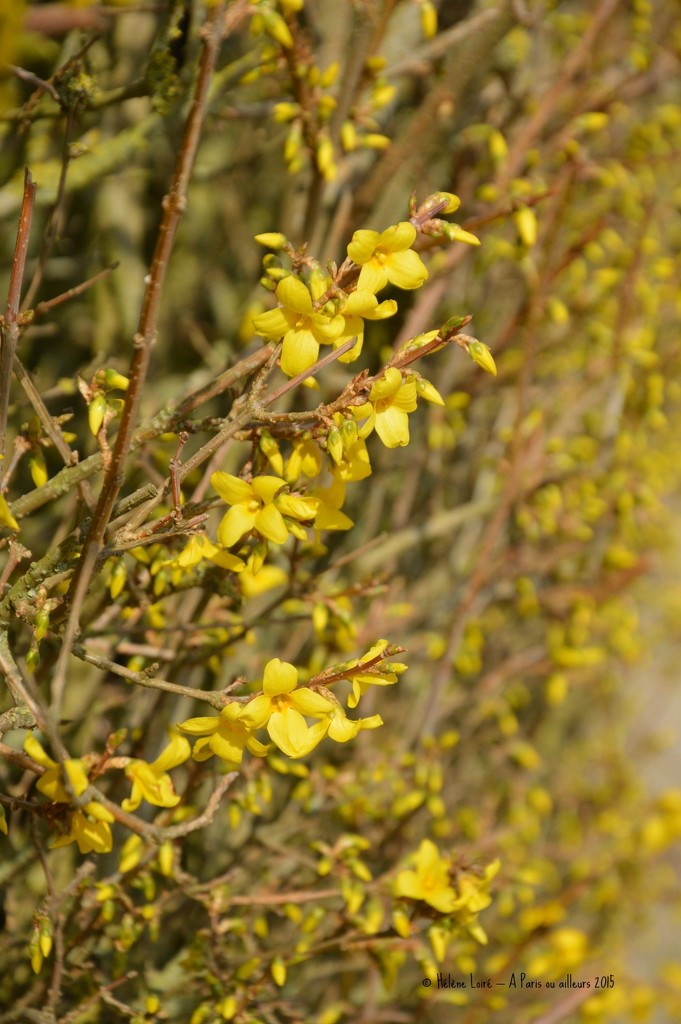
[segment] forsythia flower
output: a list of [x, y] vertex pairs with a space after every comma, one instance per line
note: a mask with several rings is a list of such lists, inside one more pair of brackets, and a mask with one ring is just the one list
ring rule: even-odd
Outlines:
[[[112, 837], [109, 825], [114, 821], [113, 814], [96, 802], [90, 802], [82, 808], [78, 808], [69, 813], [69, 832], [49, 842], [52, 848], [58, 848], [76, 841], [82, 854], [93, 852], [102, 853], [109, 852], [112, 848]], [[39, 742], [33, 735], [28, 734], [24, 742], [24, 749], [34, 760], [47, 769], [37, 783], [38, 790], [57, 803], [69, 803], [71, 798], [63, 782], [62, 769], [69, 781], [74, 793], [77, 797], [83, 794], [87, 788], [89, 781], [83, 762], [75, 759], [67, 759], [62, 766], [49, 757]]]
[[255, 730], [266, 726], [271, 739], [284, 753], [293, 758], [301, 757], [308, 753], [317, 745], [327, 732], [329, 722], [321, 721], [310, 727], [303, 716], [324, 719], [335, 709], [330, 701], [308, 688], [297, 688], [298, 670], [292, 665], [275, 658], [268, 662], [264, 670], [263, 693], [254, 697], [241, 710], [237, 719], [248, 729]]
[[169, 730], [170, 743], [156, 760], [149, 764], [142, 760], [134, 760], [125, 768], [125, 774], [132, 782], [131, 796], [122, 802], [122, 809], [129, 812], [138, 808], [143, 798], [153, 805], [163, 807], [175, 807], [181, 798], [176, 794], [171, 778], [166, 771], [186, 761], [191, 755], [190, 742], [173, 730]]
[[361, 730], [374, 729], [383, 725], [383, 721], [380, 715], [374, 715], [365, 719], [353, 720], [348, 719], [340, 705], [334, 705], [333, 710], [329, 717], [328, 728], [328, 737], [336, 742], [343, 743], [355, 738]]
[[68, 833], [50, 842], [51, 849], [65, 846], [75, 841], [81, 854], [96, 853], [107, 853], [112, 850], [113, 842], [110, 825], [114, 821], [114, 817], [106, 808], [95, 802], [89, 802], [84, 808], [74, 810], [70, 815], [70, 824]]
[[309, 478], [315, 478], [321, 473], [324, 462], [322, 451], [314, 440], [308, 436], [304, 436], [300, 439], [294, 440], [292, 444], [292, 451], [286, 463], [285, 476], [288, 481], [296, 481], [301, 474]]
[[361, 428], [361, 436], [366, 437], [374, 428], [384, 445], [389, 448], [407, 445], [410, 438], [409, 431], [408, 414], [417, 408], [416, 383], [413, 377], [403, 380], [401, 372], [395, 367], [389, 367], [382, 378], [373, 385], [369, 394], [369, 402], [359, 407], [355, 412], [358, 418], [368, 417], [367, 423]]
[[275, 292], [280, 306], [253, 318], [254, 331], [263, 337], [275, 341], [284, 338], [281, 359], [281, 369], [289, 376], [294, 376], [310, 368], [317, 361], [320, 344], [329, 344], [339, 337], [346, 325], [342, 316], [331, 316], [315, 311], [311, 295], [305, 283], [290, 275], [280, 282]]
[[24, 751], [39, 764], [47, 769], [37, 782], [36, 786], [38, 790], [55, 802], [69, 803], [71, 798], [65, 786], [62, 773], [62, 769], [69, 781], [76, 798], [84, 792], [88, 785], [88, 776], [82, 761], [75, 759], [68, 759], [61, 765], [48, 756], [41, 744], [32, 734], [27, 734], [24, 743]]
[[182, 569], [189, 569], [200, 563], [203, 559], [207, 559], [224, 568], [236, 572], [241, 572], [245, 567], [243, 560], [213, 544], [205, 534], [198, 534], [190, 537], [182, 551], [174, 558], [164, 564]]
[[352, 520], [341, 510], [345, 499], [346, 484], [340, 475], [334, 473], [331, 485], [326, 488], [317, 488], [313, 493], [320, 503], [318, 512], [315, 521], [315, 528], [319, 530], [348, 530], [354, 525]]
[[350, 259], [361, 267], [357, 288], [360, 292], [364, 290], [375, 293], [390, 283], [402, 289], [408, 290], [420, 287], [428, 277], [428, 272], [419, 255], [410, 248], [416, 237], [416, 230], [410, 222], [401, 222], [379, 233], [373, 230], [362, 229], [354, 232], [352, 240], [348, 246], [347, 252]]
[[449, 862], [442, 857], [438, 849], [432, 841], [425, 839], [421, 843], [417, 852], [410, 859], [414, 869], [404, 869], [398, 873], [394, 885], [395, 895], [425, 902], [445, 915], [453, 912], [457, 905], [457, 898], [454, 889], [450, 883]]
[[[405, 670], [406, 666], [400, 663], [391, 663], [387, 672], [376, 664], [372, 665], [370, 670], [365, 673], [352, 674], [350, 678], [353, 693], [348, 697], [348, 706], [353, 709], [358, 705], [360, 698], [366, 691], [369, 685], [377, 685], [381, 686], [394, 684], [397, 680], [398, 675]], [[361, 668], [365, 663], [371, 662], [387, 648], [388, 642], [384, 640], [380, 640], [361, 658], [350, 662], [345, 665], [345, 669]]]
[[241, 705], [233, 701], [223, 709], [218, 717], [199, 717], [188, 720], [177, 726], [181, 731], [192, 736], [200, 736], [193, 748], [193, 758], [198, 761], [204, 761], [214, 754], [230, 765], [238, 765], [242, 762], [244, 746], [255, 756], [265, 756], [269, 748], [254, 738], [244, 724], [238, 720]]
[[397, 311], [397, 303], [393, 300], [384, 300], [380, 304], [371, 290], [358, 290], [348, 295], [343, 305], [341, 312], [345, 325], [343, 330], [333, 343], [335, 349], [355, 335], [358, 339], [352, 349], [339, 358], [339, 362], [351, 362], [358, 358], [362, 350], [364, 334], [364, 319], [380, 320], [393, 316]]
[[313, 520], [318, 507], [316, 499], [277, 493], [287, 484], [283, 479], [266, 475], [255, 477], [251, 483], [219, 470], [211, 475], [211, 484], [223, 500], [232, 506], [224, 516], [218, 528], [218, 541], [223, 548], [229, 548], [251, 530], [255, 530], [267, 539], [277, 544], [283, 544], [287, 539], [291, 528], [284, 519], [284, 515], [296, 520]]

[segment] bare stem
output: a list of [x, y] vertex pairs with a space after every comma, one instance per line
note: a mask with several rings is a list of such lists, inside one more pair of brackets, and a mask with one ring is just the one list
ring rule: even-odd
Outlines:
[[[35, 195], [37, 187], [33, 181], [30, 172], [25, 169], [23, 196], [9, 286], [7, 305], [4, 319], [0, 327], [0, 334], [2, 345], [0, 355], [0, 456], [4, 456], [6, 443], [6, 433], [10, 388], [14, 358], [18, 342], [20, 329], [19, 312], [21, 290], [25, 269]], [[0, 468], [0, 481], [3, 473]]]
[[203, 47], [195, 91], [170, 189], [163, 201], [163, 214], [145, 293], [128, 377], [130, 381], [119, 428], [106, 475], [69, 591], [70, 609], [60, 654], [55, 670], [52, 692], [53, 706], [58, 713], [62, 702], [70, 650], [79, 628], [80, 613], [113, 508], [124, 479], [126, 462], [130, 451], [135, 423], [148, 370], [152, 346], [156, 340], [159, 309], [170, 258], [181, 217], [186, 207], [188, 187], [203, 128], [211, 79], [217, 59], [224, 30], [224, 3], [219, 3], [210, 9], [203, 35]]

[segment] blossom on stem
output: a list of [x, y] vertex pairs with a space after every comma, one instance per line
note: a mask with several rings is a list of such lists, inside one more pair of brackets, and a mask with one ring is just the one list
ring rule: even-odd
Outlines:
[[339, 362], [349, 363], [358, 358], [362, 350], [364, 335], [364, 319], [375, 320], [381, 320], [393, 316], [397, 311], [397, 303], [393, 300], [385, 300], [379, 303], [375, 295], [371, 290], [357, 290], [347, 296], [343, 304], [341, 312], [345, 325], [343, 330], [333, 343], [335, 350], [350, 338], [356, 337], [357, 341], [351, 350], [339, 357]]
[[[75, 809], [68, 814], [68, 831], [50, 842], [50, 848], [57, 848], [77, 842], [81, 854], [109, 852], [112, 848], [112, 837], [110, 825], [115, 819], [111, 813], [95, 801], [91, 801], [81, 808]], [[24, 751], [46, 770], [36, 784], [39, 791], [55, 802], [69, 804], [71, 798], [64, 781], [66, 776], [75, 796], [79, 797], [85, 792], [89, 783], [87, 772], [82, 760], [68, 759], [61, 765], [49, 757], [40, 743], [33, 735], [28, 734], [24, 742]]]
[[123, 811], [135, 811], [144, 799], [155, 806], [164, 807], [175, 807], [181, 799], [175, 791], [172, 781], [167, 771], [185, 762], [191, 755], [190, 743], [176, 731], [171, 729], [169, 732], [170, 742], [158, 758], [151, 763], [136, 759], [130, 762], [125, 769], [125, 774], [132, 782], [131, 796], [122, 802]]
[[250, 700], [240, 711], [238, 719], [249, 731], [266, 727], [270, 737], [282, 752], [293, 758], [301, 757], [310, 752], [321, 740], [327, 732], [328, 724], [326, 720], [317, 722], [312, 726], [308, 726], [304, 716], [323, 719], [333, 711], [333, 703], [307, 687], [297, 688], [298, 671], [293, 665], [276, 658], [269, 661], [265, 667], [263, 681], [263, 692]]
[[189, 735], [199, 737], [193, 748], [193, 758], [197, 761], [204, 761], [213, 755], [217, 756], [229, 766], [238, 766], [242, 763], [244, 747], [257, 756], [267, 755], [268, 747], [257, 740], [243, 723], [238, 720], [241, 704], [232, 702], [222, 709], [219, 716], [192, 718], [176, 726], [180, 731]]
[[450, 882], [449, 863], [440, 853], [436, 845], [428, 839], [424, 839], [415, 854], [410, 858], [413, 868], [400, 870], [396, 878], [394, 887], [396, 895], [425, 902], [442, 913], [447, 914], [453, 912], [457, 905], [456, 893]]
[[277, 544], [284, 544], [291, 530], [283, 516], [299, 521], [313, 520], [319, 504], [312, 498], [279, 493], [287, 482], [279, 477], [265, 475], [256, 477], [249, 483], [228, 473], [218, 471], [211, 475], [211, 484], [223, 500], [232, 506], [225, 514], [218, 528], [218, 541], [223, 548], [229, 548], [238, 542], [245, 534], [255, 530], [265, 538]]
[[295, 376], [310, 368], [317, 361], [320, 345], [332, 343], [344, 330], [345, 322], [342, 316], [330, 316], [315, 310], [311, 293], [303, 282], [291, 275], [279, 282], [276, 291], [279, 307], [256, 316], [253, 320], [253, 327], [256, 333], [269, 340], [276, 341], [283, 339], [281, 359], [281, 369], [289, 376]]
[[404, 381], [400, 371], [395, 367], [388, 367], [383, 377], [373, 385], [369, 394], [369, 401], [353, 411], [359, 419], [366, 418], [366, 422], [359, 432], [365, 438], [374, 428], [384, 445], [389, 448], [407, 445], [410, 438], [409, 431], [408, 414], [417, 408], [416, 383], [413, 376]]
[[361, 267], [357, 288], [359, 292], [365, 290], [375, 293], [383, 288], [389, 283], [406, 290], [417, 289], [428, 279], [428, 272], [419, 255], [410, 248], [416, 237], [416, 230], [410, 222], [401, 222], [381, 232], [365, 229], [355, 231], [347, 250], [349, 258]]

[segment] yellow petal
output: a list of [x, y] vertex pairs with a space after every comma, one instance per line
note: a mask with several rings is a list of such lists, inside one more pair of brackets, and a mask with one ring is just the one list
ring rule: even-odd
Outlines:
[[281, 357], [281, 369], [288, 376], [292, 377], [304, 372], [312, 367], [317, 360], [319, 352], [319, 343], [310, 329], [304, 330], [291, 330], [285, 335]]
[[276, 292], [276, 297], [281, 304], [287, 308], [301, 314], [310, 313], [313, 311], [312, 299], [309, 291], [303, 282], [292, 276], [288, 276], [281, 281], [277, 287]]
[[292, 692], [296, 688], [298, 680], [298, 669], [293, 665], [276, 658], [269, 661], [265, 667], [263, 678], [263, 693], [269, 697]]
[[276, 544], [284, 544], [288, 537], [288, 530], [284, 521], [283, 517], [277, 508], [272, 504], [268, 504], [255, 515], [254, 524], [255, 529], [266, 538]]
[[217, 533], [218, 541], [223, 548], [228, 548], [234, 545], [243, 536], [254, 528], [256, 517], [256, 512], [247, 511], [244, 505], [235, 505], [226, 512], [219, 525]]
[[373, 230], [361, 229], [354, 232], [353, 237], [347, 248], [348, 257], [354, 262], [359, 265], [366, 263], [372, 257], [376, 247], [379, 244], [380, 234]]
[[232, 505], [243, 503], [250, 500], [253, 495], [253, 490], [250, 484], [239, 478], [225, 472], [218, 471], [211, 474], [211, 484], [218, 494], [227, 504]]

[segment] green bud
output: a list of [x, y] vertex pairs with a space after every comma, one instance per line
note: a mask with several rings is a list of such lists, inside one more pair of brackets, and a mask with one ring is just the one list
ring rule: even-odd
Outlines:
[[40, 663], [40, 654], [38, 648], [34, 641], [26, 654], [26, 667], [33, 673]]
[[358, 432], [358, 428], [356, 420], [352, 419], [345, 419], [342, 424], [340, 429], [344, 450], [349, 451], [357, 440]]
[[109, 389], [127, 390], [129, 385], [129, 379], [114, 369], [108, 368], [103, 371], [104, 384]]
[[333, 426], [329, 431], [327, 437], [327, 446], [329, 453], [336, 464], [341, 462], [343, 455], [343, 443], [340, 431]]
[[34, 622], [35, 629], [34, 633], [35, 639], [38, 642], [44, 638], [49, 627], [50, 619], [49, 611], [43, 607], [36, 614]]

